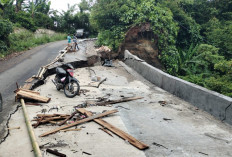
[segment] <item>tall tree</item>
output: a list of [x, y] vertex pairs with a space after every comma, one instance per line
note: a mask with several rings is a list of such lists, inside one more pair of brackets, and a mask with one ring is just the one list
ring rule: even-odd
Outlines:
[[16, 0], [16, 3], [15, 12], [20, 12], [18, 11], [22, 10], [22, 5], [24, 1], [25, 0]]

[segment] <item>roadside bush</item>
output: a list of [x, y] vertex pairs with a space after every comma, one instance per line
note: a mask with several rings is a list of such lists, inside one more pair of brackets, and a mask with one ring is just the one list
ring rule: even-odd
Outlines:
[[13, 30], [13, 26], [11, 22], [7, 20], [0, 19], [0, 29], [1, 27], [0, 36], [0, 40], [4, 40], [8, 38], [8, 36]]
[[205, 87], [209, 89], [213, 90], [219, 93], [232, 97], [232, 82], [230, 78], [227, 77], [229, 76], [225, 76], [219, 77], [221, 76], [217, 76], [215, 77], [211, 77], [205, 80], [206, 85]]
[[32, 32], [25, 30], [22, 31], [18, 33], [14, 33], [10, 34], [9, 38], [10, 42], [10, 47], [9, 51], [12, 52], [17, 52], [22, 51], [29, 48], [29, 47], [33, 45], [29, 44], [31, 43], [33, 36], [34, 36]]
[[97, 46], [107, 45], [114, 50], [118, 50], [117, 49], [122, 42], [123, 38], [124, 38], [124, 34], [123, 27], [121, 27], [113, 26], [110, 30], [106, 30], [102, 31], [98, 34], [98, 39], [96, 43]]
[[57, 33], [53, 34], [55, 35], [50, 36], [46, 34], [41, 36], [42, 37], [35, 37], [34, 33], [31, 32], [27, 30], [24, 30], [18, 33], [14, 33], [10, 34], [9, 38], [10, 42], [10, 44], [9, 53], [22, 51], [24, 50], [28, 50], [30, 48], [46, 43], [59, 40], [63, 40], [67, 37], [66, 36], [65, 34]]

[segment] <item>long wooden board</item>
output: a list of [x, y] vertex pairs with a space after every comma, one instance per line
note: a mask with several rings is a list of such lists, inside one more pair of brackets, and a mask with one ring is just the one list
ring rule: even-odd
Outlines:
[[40, 93], [35, 91], [30, 90], [22, 88], [20, 88], [15, 91], [17, 92], [21, 90], [22, 91], [33, 93], [39, 95], [40, 95]]
[[97, 103], [95, 104], [98, 106], [105, 106], [106, 105], [119, 103], [131, 101], [139, 99], [142, 99], [144, 97], [129, 97], [131, 98], [126, 98], [115, 100], [110, 100]]
[[112, 111], [107, 111], [103, 113], [92, 116], [89, 117], [78, 121], [68, 125], [57, 128], [53, 130], [47, 132], [39, 136], [42, 137], [47, 136], [47, 135], [55, 133], [61, 130], [75, 126], [79, 124], [81, 124], [92, 120], [98, 118], [111, 114], [118, 112], [118, 110], [110, 110]]
[[50, 101], [50, 98], [49, 98], [42, 96], [39, 95], [32, 92], [28, 92], [23, 90], [20, 90], [16, 92], [18, 98], [18, 96], [20, 96], [31, 99], [36, 100], [40, 102], [42, 102], [46, 103]]
[[[137, 148], [141, 150], [143, 150], [148, 148], [150, 147], [145, 144], [139, 141], [130, 135], [119, 129], [107, 122], [101, 119], [94, 119], [95, 122], [99, 124], [105, 128], [106, 128], [123, 139], [128, 141], [131, 144]], [[78, 109], [78, 111], [83, 114], [86, 114], [88, 116], [92, 116], [92, 113], [88, 111], [83, 108]]]

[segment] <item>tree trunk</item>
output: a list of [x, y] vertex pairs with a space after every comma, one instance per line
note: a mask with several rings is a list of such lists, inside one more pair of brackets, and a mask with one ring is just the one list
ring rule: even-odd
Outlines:
[[16, 5], [15, 12], [19, 12], [22, 8], [21, 7], [24, 0], [16, 0]]

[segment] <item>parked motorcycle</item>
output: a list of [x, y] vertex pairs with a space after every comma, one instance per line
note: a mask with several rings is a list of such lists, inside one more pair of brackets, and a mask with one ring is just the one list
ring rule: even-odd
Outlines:
[[75, 78], [72, 76], [74, 75], [73, 70], [74, 69], [72, 65], [70, 64], [66, 64], [65, 63], [64, 68], [58, 67], [56, 69], [56, 75], [54, 80], [51, 81], [55, 84], [57, 90], [60, 91], [62, 88], [64, 91], [64, 93], [67, 97], [72, 98], [78, 94], [80, 89], [79, 81]]

